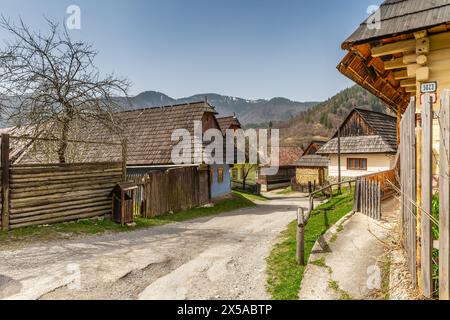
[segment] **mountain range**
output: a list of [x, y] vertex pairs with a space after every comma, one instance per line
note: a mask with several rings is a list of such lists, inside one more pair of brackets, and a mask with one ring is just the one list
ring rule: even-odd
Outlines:
[[332, 97], [325, 101], [320, 103], [304, 112], [302, 112], [289, 120], [273, 123], [273, 127], [280, 129], [280, 134], [283, 145], [298, 145], [307, 146], [311, 140], [326, 140], [332, 136], [336, 131], [338, 127], [353, 109], [357, 107], [363, 109], [385, 113], [395, 116], [386, 106], [381, 100], [359, 86], [355, 85], [338, 93]]
[[280, 97], [267, 100], [264, 99], [252, 100], [222, 95], [213, 93], [205, 94], [199, 94], [179, 99], [175, 99], [163, 93], [154, 91], [146, 91], [128, 99], [122, 98], [119, 99], [120, 103], [127, 109], [135, 109], [149, 107], [157, 107], [202, 101], [206, 99], [209, 103], [215, 107], [220, 117], [227, 116], [236, 115], [240, 121], [245, 126], [255, 126], [271, 121], [286, 121], [305, 111], [317, 105], [320, 102], [299, 102]]

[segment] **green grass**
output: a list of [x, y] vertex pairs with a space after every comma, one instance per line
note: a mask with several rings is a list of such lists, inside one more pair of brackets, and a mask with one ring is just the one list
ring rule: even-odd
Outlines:
[[59, 239], [76, 235], [87, 235], [100, 234], [108, 232], [127, 232], [139, 229], [163, 225], [197, 218], [206, 217], [247, 207], [255, 207], [254, 200], [259, 200], [259, 196], [238, 192], [233, 192], [233, 198], [220, 201], [216, 203], [214, 207], [202, 208], [196, 208], [184, 211], [152, 218], [135, 217], [136, 227], [131, 227], [123, 226], [115, 223], [108, 219], [89, 219], [72, 222], [55, 224], [46, 226], [35, 226], [12, 230], [8, 232], [0, 232], [0, 242], [6, 242], [23, 241], [27, 242], [36, 241], [42, 241], [55, 239]]
[[295, 191], [293, 191], [291, 186], [288, 187], [278, 192], [277, 194], [284, 195], [293, 193]]
[[328, 286], [329, 284], [329, 288], [330, 288], [339, 294], [339, 299], [342, 300], [352, 300], [352, 298], [348, 293], [341, 289], [338, 282], [336, 281], [330, 280]]
[[270, 199], [262, 195], [259, 195], [242, 191], [243, 190], [234, 190], [233, 193], [251, 201], [266, 201]]
[[[304, 271], [304, 266], [299, 266], [296, 262], [296, 221], [293, 221], [288, 227], [280, 236], [279, 242], [275, 245], [267, 259], [267, 288], [273, 299], [278, 300], [297, 300]], [[353, 210], [353, 195], [343, 188], [343, 193], [334, 197], [324, 204], [319, 206], [314, 210], [308, 223], [305, 229], [305, 260], [307, 261], [313, 246], [320, 236], [344, 216]]]

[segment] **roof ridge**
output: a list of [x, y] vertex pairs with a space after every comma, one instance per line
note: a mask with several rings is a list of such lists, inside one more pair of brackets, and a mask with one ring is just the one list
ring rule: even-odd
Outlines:
[[140, 111], [154, 110], [161, 109], [175, 108], [177, 107], [190, 106], [192, 105], [204, 103], [205, 104], [209, 107], [215, 110], [215, 107], [205, 101], [198, 101], [196, 102], [182, 103], [178, 104], [161, 106], [156, 106], [139, 108], [121, 111], [117, 112], [118, 113], [126, 113]]

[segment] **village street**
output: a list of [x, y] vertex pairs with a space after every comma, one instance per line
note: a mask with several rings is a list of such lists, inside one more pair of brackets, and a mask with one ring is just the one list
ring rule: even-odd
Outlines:
[[296, 208], [300, 205], [305, 206], [307, 201], [296, 195], [270, 195], [274, 198], [270, 201], [260, 202], [257, 207], [238, 210], [211, 217], [126, 233], [94, 236], [45, 244], [37, 244], [18, 249], [0, 247], [0, 298], [7, 299], [206, 299], [265, 299], [270, 298], [265, 290], [266, 276], [265, 270], [266, 264], [265, 260], [279, 234], [296, 216]]

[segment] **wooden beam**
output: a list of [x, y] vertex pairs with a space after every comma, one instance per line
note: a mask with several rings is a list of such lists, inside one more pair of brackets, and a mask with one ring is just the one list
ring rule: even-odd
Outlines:
[[450, 221], [450, 200], [448, 196], [450, 192], [450, 183], [449, 179], [450, 173], [449, 168], [450, 164], [449, 161], [450, 151], [448, 146], [450, 145], [450, 113], [449, 109], [450, 105], [450, 91], [444, 89], [441, 95], [440, 127], [440, 150], [439, 155], [440, 159], [439, 164], [439, 172], [440, 176], [439, 183], [439, 191], [441, 195], [439, 205], [439, 291], [439, 300], [450, 300]]
[[430, 77], [430, 71], [428, 67], [422, 67], [416, 70], [416, 80], [422, 82], [428, 81]]
[[416, 59], [416, 63], [422, 66], [426, 65], [428, 60], [428, 59], [426, 55], [418, 55]]
[[417, 55], [415, 54], [407, 54], [409, 55], [404, 55], [403, 58], [403, 62], [405, 65], [409, 64], [416, 63], [417, 57]]
[[406, 93], [414, 93], [414, 95], [417, 91], [416, 87], [407, 87], [405, 90]]
[[417, 55], [428, 54], [430, 51], [430, 39], [428, 38], [420, 38], [422, 39], [418, 39], [416, 43], [416, 53]]
[[394, 76], [395, 80], [401, 80], [411, 78], [413, 77], [408, 76], [407, 70], [403, 70], [401, 71], [394, 72]]
[[407, 52], [412, 51], [416, 52], [416, 41], [417, 40], [413, 39], [412, 40], [408, 40], [397, 42], [392, 43], [372, 48], [372, 56], [375, 57], [379, 57], [393, 54]]
[[422, 290], [425, 297], [431, 299], [433, 294], [432, 267], [432, 259], [433, 239], [431, 219], [432, 209], [432, 196], [433, 192], [432, 187], [433, 165], [433, 105], [430, 94], [426, 94], [423, 99], [422, 114], [422, 146], [421, 167], [422, 171], [421, 178], [421, 196], [422, 204], [420, 209], [421, 215], [421, 268]]
[[416, 87], [416, 80], [414, 79], [406, 79], [408, 80], [404, 80], [400, 81], [400, 86], [403, 87]]
[[407, 73], [409, 78], [415, 78], [416, 76], [416, 72], [418, 68], [419, 70], [420, 66], [421, 65], [415, 64], [411, 64], [407, 66]]
[[404, 64], [403, 57], [399, 58], [397, 58], [393, 60], [384, 62], [384, 66], [385, 70], [390, 70], [406, 68], [406, 65]]

